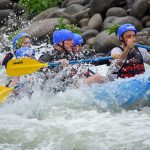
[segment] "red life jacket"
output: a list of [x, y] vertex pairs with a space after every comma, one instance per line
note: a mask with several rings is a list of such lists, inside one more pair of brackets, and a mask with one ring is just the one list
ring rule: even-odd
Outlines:
[[[145, 71], [145, 66], [144, 68], [143, 58], [139, 50], [135, 48], [134, 48], [132, 52], [130, 53], [128, 53], [127, 57], [124, 63], [120, 69], [118, 73], [118, 77], [123, 78], [128, 78], [136, 76], [134, 75], [143, 74]], [[123, 50], [121, 47], [120, 48]]]

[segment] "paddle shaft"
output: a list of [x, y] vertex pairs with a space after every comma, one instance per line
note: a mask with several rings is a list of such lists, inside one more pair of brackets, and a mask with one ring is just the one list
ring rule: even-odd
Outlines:
[[[93, 58], [89, 59], [77, 60], [69, 61], [69, 64], [73, 65], [76, 64], [86, 63], [90, 63], [100, 61], [107, 60], [111, 60], [114, 58], [112, 57], [101, 57], [99, 58]], [[48, 66], [56, 67], [57, 66], [61, 64], [60, 62], [56, 62], [54, 63], [48, 62]]]
[[150, 46], [146, 46], [139, 44], [135, 44], [135, 46], [136, 48], [141, 47], [139, 48], [144, 48], [148, 51], [150, 51]]

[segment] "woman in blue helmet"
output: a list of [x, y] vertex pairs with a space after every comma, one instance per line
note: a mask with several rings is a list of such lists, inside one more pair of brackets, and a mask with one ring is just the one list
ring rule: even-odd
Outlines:
[[119, 27], [117, 33], [119, 41], [120, 39], [121, 44], [120, 46], [112, 49], [111, 52], [111, 56], [115, 58], [115, 60], [111, 62], [108, 73], [108, 78], [109, 80], [113, 80], [116, 78], [129, 78], [139, 74], [143, 74], [145, 71], [144, 63], [150, 64], [150, 55], [147, 51], [146, 49], [140, 48], [135, 48], [134, 46], [136, 42], [136, 37], [137, 31], [133, 24], [124, 24]]
[[15, 55], [15, 58], [28, 57], [34, 57], [35, 53], [34, 50], [31, 49], [31, 42], [30, 35], [24, 32], [21, 32], [18, 34], [13, 38], [12, 45], [13, 50], [14, 54], [11, 52], [7, 53], [2, 62], [2, 65], [5, 65], [6, 68], [8, 61], [12, 59]]
[[[4, 66], [7, 67], [7, 62], [8, 64], [9, 60], [13, 59], [14, 56], [14, 58], [29, 57], [34, 57], [35, 53], [34, 50], [31, 49], [31, 41], [30, 37], [31, 39], [30, 35], [25, 32], [20, 32], [20, 33], [16, 35], [13, 39], [12, 43], [13, 53], [11, 52], [7, 53], [4, 58], [2, 62], [2, 65], [6, 65]], [[20, 77], [15, 77], [11, 80], [10, 80], [6, 86], [10, 87], [13, 86], [19, 82], [20, 82]]]
[[13, 47], [14, 53], [16, 58], [25, 57], [34, 57], [35, 53], [33, 49], [31, 49], [31, 41], [30, 37], [31, 39], [30, 35], [25, 32], [22, 32], [18, 34], [14, 37], [13, 42]]

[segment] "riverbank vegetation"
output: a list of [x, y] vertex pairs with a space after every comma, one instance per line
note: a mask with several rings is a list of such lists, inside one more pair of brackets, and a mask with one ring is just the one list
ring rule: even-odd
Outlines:
[[45, 9], [57, 6], [60, 6], [62, 4], [63, 0], [20, 0], [19, 3], [24, 6], [27, 10], [28, 13], [30, 17], [32, 17], [36, 15], [44, 10], [47, 10]]

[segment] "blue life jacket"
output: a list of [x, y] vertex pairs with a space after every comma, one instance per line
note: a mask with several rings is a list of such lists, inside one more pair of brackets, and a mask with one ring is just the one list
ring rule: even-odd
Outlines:
[[23, 47], [21, 48], [16, 50], [15, 53], [16, 58], [25, 57], [34, 57], [35, 55], [35, 51], [29, 47]]

